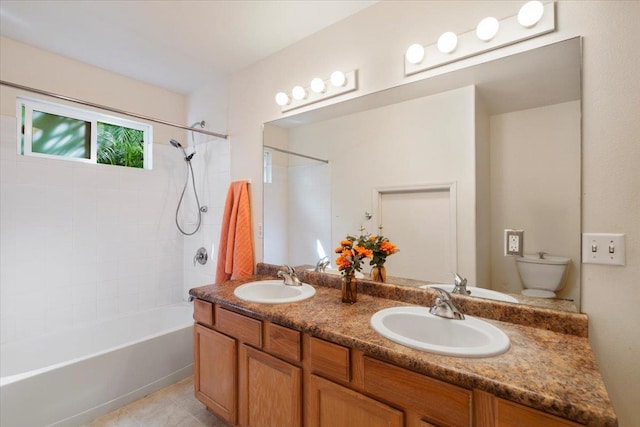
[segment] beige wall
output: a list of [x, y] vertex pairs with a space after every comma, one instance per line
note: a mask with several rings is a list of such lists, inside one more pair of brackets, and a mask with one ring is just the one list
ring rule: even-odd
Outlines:
[[[135, 80], [74, 60], [27, 45], [5, 37], [0, 37], [0, 75], [2, 80], [74, 98], [180, 124], [185, 123], [187, 116], [187, 97], [140, 81]], [[34, 97], [52, 102], [71, 105], [80, 108], [89, 108], [24, 91], [20, 91], [4, 86], [0, 86], [0, 111], [2, 115], [15, 116], [16, 109], [15, 96], [19, 94], [23, 96]], [[154, 143], [169, 145], [168, 140], [172, 137], [184, 141], [186, 133], [182, 130], [152, 123], [154, 128]], [[124, 116], [131, 120], [144, 122], [146, 121]], [[108, 115], [118, 116], [116, 113], [102, 112]]]
[[[481, 18], [490, 14], [500, 18], [516, 14], [521, 2], [486, 1], [408, 2], [396, 1], [379, 3], [268, 58], [232, 76], [230, 80], [228, 129], [231, 136], [231, 178], [251, 176], [255, 182], [260, 182], [262, 167], [262, 123], [283, 117], [273, 99], [275, 93], [308, 81], [316, 75], [328, 76], [334, 69], [360, 70], [359, 91], [298, 110], [303, 111], [423, 78], [488, 59], [576, 36], [584, 36], [583, 105], [583, 195], [582, 208], [583, 232], [623, 232], [627, 234], [627, 266], [622, 268], [596, 265], [582, 265], [582, 308], [590, 317], [590, 338], [622, 427], [631, 426], [640, 416], [640, 407], [634, 402], [640, 391], [640, 370], [636, 361], [640, 348], [640, 333], [636, 327], [640, 322], [640, 286], [636, 283], [640, 273], [640, 176], [637, 172], [640, 150], [638, 142], [640, 105], [640, 81], [637, 77], [640, 59], [635, 53], [640, 35], [637, 18], [640, 14], [640, 1], [560, 1], [557, 5], [557, 30], [550, 34], [407, 78], [403, 77], [402, 56], [408, 45], [419, 41], [426, 44], [435, 42], [440, 33], [447, 30], [461, 32], [471, 30]], [[261, 206], [262, 188], [252, 185], [253, 206]], [[253, 221], [260, 222], [260, 215], [257, 211]]]
[[492, 222], [491, 257], [494, 289], [520, 294], [523, 288], [516, 267], [515, 258], [503, 256], [503, 230], [507, 228], [523, 229], [525, 233], [524, 248], [527, 253], [545, 252], [551, 255], [571, 258], [567, 282], [558, 293], [558, 297], [571, 299], [579, 304], [580, 237], [580, 101], [574, 101], [565, 103], [492, 116], [490, 120], [491, 134], [491, 200]]

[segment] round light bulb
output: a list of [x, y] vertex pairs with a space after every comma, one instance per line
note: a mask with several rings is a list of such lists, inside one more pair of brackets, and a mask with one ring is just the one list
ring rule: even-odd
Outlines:
[[412, 44], [407, 50], [405, 56], [407, 61], [412, 64], [417, 64], [421, 63], [425, 55], [425, 51], [423, 46], [419, 44]]
[[346, 78], [345, 74], [341, 71], [335, 71], [330, 75], [330, 80], [333, 86], [337, 87], [341, 87], [345, 85], [346, 83]]
[[290, 99], [288, 95], [284, 92], [280, 92], [276, 94], [275, 99], [277, 105], [281, 106], [281, 107], [286, 105], [289, 104]]
[[457, 37], [455, 33], [451, 32], [445, 32], [439, 37], [437, 45], [440, 52], [445, 53], [452, 53], [456, 49], [457, 45]]
[[326, 86], [324, 80], [320, 78], [314, 78], [310, 83], [310, 87], [313, 92], [317, 93], [321, 93], [325, 92], [326, 88]]
[[544, 11], [544, 6], [541, 1], [536, 0], [525, 3], [519, 10], [517, 19], [519, 24], [524, 27], [529, 28], [535, 26], [539, 22], [543, 15]]
[[305, 89], [301, 86], [295, 86], [292, 90], [292, 95], [295, 100], [303, 100], [306, 96], [307, 94]]
[[496, 18], [492, 17], [486, 17], [480, 21], [477, 27], [476, 32], [477, 37], [481, 40], [486, 42], [491, 40], [497, 34], [499, 27], [499, 22]]

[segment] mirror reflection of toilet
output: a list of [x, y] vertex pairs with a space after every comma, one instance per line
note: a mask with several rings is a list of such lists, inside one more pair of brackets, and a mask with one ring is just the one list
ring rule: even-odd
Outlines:
[[516, 259], [516, 264], [519, 275], [524, 288], [521, 294], [528, 296], [544, 298], [555, 298], [557, 293], [564, 285], [566, 281], [570, 258], [546, 255], [548, 254], [541, 252], [536, 254], [526, 254], [522, 257]]

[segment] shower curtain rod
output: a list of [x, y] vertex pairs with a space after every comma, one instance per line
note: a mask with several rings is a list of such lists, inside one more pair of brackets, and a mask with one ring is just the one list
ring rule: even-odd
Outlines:
[[267, 148], [276, 151], [301, 157], [321, 162], [328, 164], [329, 160], [322, 159], [302, 154], [279, 148], [267, 145], [263, 145], [264, 148]]
[[14, 83], [2, 80], [0, 80], [0, 85], [7, 86], [59, 99], [68, 101], [79, 104], [112, 112], [156, 123], [204, 134], [220, 138], [227, 139], [229, 135], [220, 134], [202, 129], [198, 129], [147, 116], [126, 111], [70, 97]]

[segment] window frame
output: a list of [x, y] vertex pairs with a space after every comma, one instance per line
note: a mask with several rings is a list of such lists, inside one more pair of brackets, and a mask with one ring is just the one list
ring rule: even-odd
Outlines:
[[[98, 122], [143, 131], [143, 168], [128, 167], [132, 169], [152, 170], [153, 147], [152, 138], [154, 128], [150, 125], [92, 111], [32, 98], [17, 96], [16, 101], [17, 133], [17, 154], [27, 156], [51, 159], [73, 161], [93, 164], [97, 164], [98, 142]], [[90, 123], [90, 158], [82, 158], [32, 152], [33, 136], [33, 110], [40, 112], [51, 114], [67, 118], [84, 121]], [[22, 110], [24, 106], [24, 139], [22, 142]]]

